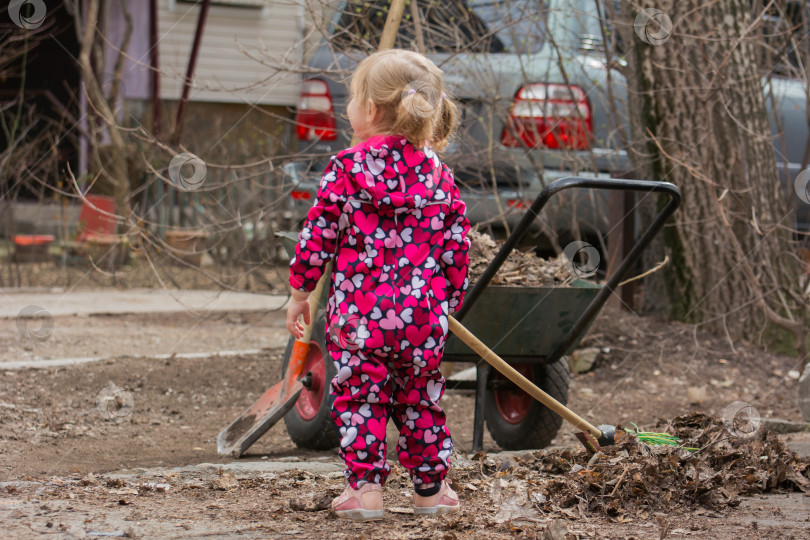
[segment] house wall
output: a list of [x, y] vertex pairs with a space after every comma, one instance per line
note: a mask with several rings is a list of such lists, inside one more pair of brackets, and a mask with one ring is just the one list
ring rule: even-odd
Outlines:
[[[286, 63], [298, 64], [302, 58], [303, 8], [297, 0], [267, 1], [262, 9], [214, 5], [210, 7], [199, 54], [191, 97], [195, 101], [262, 104], [271, 105], [293, 105], [297, 102], [300, 77], [296, 74], [280, 73], [271, 66]], [[165, 99], [178, 99], [182, 93], [182, 88], [200, 9], [199, 5], [173, 0], [159, 0], [159, 21], [161, 84], [161, 97]]]
[[[255, 161], [262, 156], [287, 154], [291, 149], [292, 120], [299, 93], [300, 75], [274, 76], [271, 68], [262, 66], [258, 59], [300, 63], [304, 48], [302, 42], [305, 13], [302, 0], [266, 1], [261, 9], [218, 5], [216, 0], [212, 0], [204, 30], [188, 106], [185, 113], [181, 144], [204, 159], [223, 164]], [[200, 8], [198, 4], [173, 0], [158, 0], [158, 25], [162, 138], [166, 139], [175, 129], [177, 109], [198, 20]], [[122, 73], [122, 93], [127, 101], [118, 104], [119, 119], [126, 127], [152, 126], [151, 87], [149, 65], [149, 2], [142, 0], [128, 0], [125, 5], [132, 22], [132, 32]], [[113, 79], [114, 67], [123, 38], [126, 21], [119, 2], [109, 2], [105, 16], [104, 34], [107, 45], [104, 68], [104, 87], [108, 88]], [[262, 0], [240, 0], [248, 3]]]
[[[261, 9], [214, 4], [210, 6], [197, 61], [190, 100], [200, 102], [235, 103], [291, 106], [297, 102], [301, 76], [295, 73], [281, 72], [274, 66], [299, 64], [303, 59], [304, 0], [266, 1]], [[200, 8], [198, 4], [174, 0], [158, 0], [158, 42], [160, 70], [160, 98], [167, 100], [178, 100], [182, 94], [186, 70], [194, 39]], [[149, 2], [142, 0], [130, 0], [124, 4], [132, 20], [132, 33], [122, 74], [123, 95], [129, 99], [149, 99], [151, 95], [150, 77]], [[125, 19], [118, 2], [108, 2], [104, 34], [107, 44], [102, 81], [106, 90], [113, 78], [115, 63], [123, 41]], [[243, 0], [254, 4], [256, 0]]]

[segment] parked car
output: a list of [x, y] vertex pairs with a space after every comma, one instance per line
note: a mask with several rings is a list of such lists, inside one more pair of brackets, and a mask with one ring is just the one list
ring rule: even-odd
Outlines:
[[[611, 93], [606, 92], [606, 71], [600, 24], [606, 24], [595, 0], [512, 0], [508, 2], [481, 0], [448, 0], [423, 6], [423, 34], [429, 56], [445, 71], [448, 88], [463, 110], [459, 135], [443, 157], [453, 169], [473, 223], [515, 224], [524, 208], [544, 186], [556, 179], [574, 174], [607, 177], [630, 170], [630, 160], [619, 135], [627, 132], [625, 84], [619, 72], [611, 72]], [[296, 213], [303, 216], [311, 203], [328, 156], [350, 145], [351, 132], [346, 113], [348, 73], [376, 44], [389, 1], [344, 1], [334, 13], [328, 33], [309, 64], [313, 76], [303, 81], [295, 127], [301, 155], [317, 157], [298, 161], [292, 168], [299, 183], [292, 193]], [[784, 148], [780, 136], [774, 141], [781, 182], [796, 202], [798, 229], [810, 230], [810, 206], [796, 197], [792, 184], [799, 171], [808, 135], [805, 88], [801, 81], [775, 75], [769, 83], [779, 106], [775, 116], [768, 100], [768, 111], [774, 135], [784, 130]], [[562, 197], [545, 214], [549, 228], [564, 236], [575, 229], [586, 234], [606, 230], [606, 193]], [[415, 27], [406, 13], [396, 46], [413, 49], [416, 42]]]

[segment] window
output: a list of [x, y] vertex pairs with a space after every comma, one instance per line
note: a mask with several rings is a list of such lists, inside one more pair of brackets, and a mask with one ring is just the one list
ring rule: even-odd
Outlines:
[[[422, 35], [428, 52], [450, 53], [457, 52], [519, 53], [523, 54], [537, 52], [543, 44], [546, 32], [544, 2], [525, 0], [433, 0], [418, 3]], [[390, 1], [367, 1], [356, 0], [345, 3], [333, 32], [331, 41], [336, 48], [344, 50], [350, 49], [373, 50], [377, 48], [381, 31], [387, 17]], [[417, 50], [416, 26], [406, 6], [395, 47]]]

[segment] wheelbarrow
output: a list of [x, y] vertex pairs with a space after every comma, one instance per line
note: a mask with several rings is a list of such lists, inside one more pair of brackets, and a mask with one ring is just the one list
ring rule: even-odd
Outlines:
[[[680, 204], [680, 191], [672, 183], [640, 180], [569, 177], [552, 182], [540, 193], [504, 243], [501, 249], [466, 295], [462, 309], [455, 315], [470, 331], [522, 374], [562, 404], [568, 403], [569, 367], [564, 355], [573, 351], [609, 297]], [[534, 287], [494, 286], [489, 283], [553, 195], [571, 188], [617, 190], [667, 195], [669, 199], [603, 285], [576, 279], [566, 287]], [[446, 344], [444, 361], [476, 363], [476, 380], [448, 380], [447, 390], [475, 390], [473, 452], [482, 449], [484, 421], [493, 439], [500, 447], [510, 450], [542, 448], [549, 445], [561, 426], [562, 419], [492, 369], [460, 340], [451, 335]], [[335, 374], [335, 366], [328, 359], [325, 343], [327, 336], [324, 315], [314, 319], [309, 351], [303, 366], [301, 381], [304, 387], [284, 417], [288, 433], [296, 446], [316, 450], [332, 449], [339, 444], [339, 436], [330, 416], [331, 403], [329, 385]], [[282, 380], [286, 375], [294, 341], [291, 337], [284, 356]], [[293, 252], [298, 235], [283, 232], [285, 248]], [[328, 294], [325, 290], [319, 301], [323, 307]], [[263, 433], [271, 426], [262, 426]]]

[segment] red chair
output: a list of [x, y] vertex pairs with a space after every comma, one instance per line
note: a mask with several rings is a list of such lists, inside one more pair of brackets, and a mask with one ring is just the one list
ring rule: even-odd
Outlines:
[[80, 211], [78, 229], [76, 238], [78, 242], [83, 242], [98, 236], [111, 235], [115, 235], [116, 231], [115, 212], [115, 202], [113, 197], [100, 195], [85, 195], [87, 202], [84, 202]]
[[69, 260], [76, 261], [88, 257], [97, 265], [111, 270], [126, 264], [132, 252], [126, 241], [125, 236], [116, 234], [116, 205], [113, 197], [98, 195], [86, 195], [80, 211], [75, 241], [68, 241], [63, 243], [63, 247], [69, 256]]

